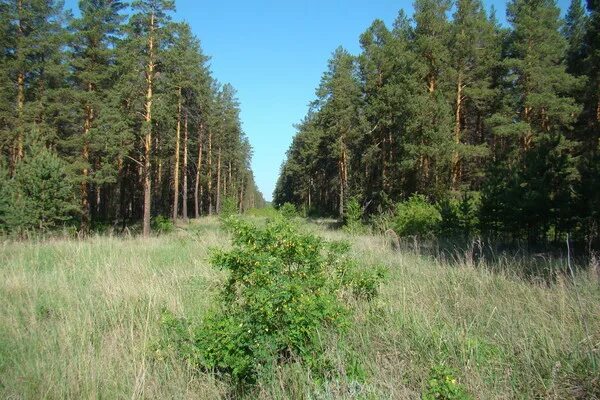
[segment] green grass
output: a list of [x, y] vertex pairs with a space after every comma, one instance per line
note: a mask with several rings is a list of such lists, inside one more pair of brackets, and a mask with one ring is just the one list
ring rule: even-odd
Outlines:
[[[563, 278], [550, 285], [529, 283], [509, 272], [494, 273], [484, 265], [475, 268], [466, 262], [454, 265], [408, 252], [393, 251], [383, 236], [346, 236], [343, 232], [327, 230], [324, 225], [311, 224], [309, 228], [330, 239], [346, 238], [353, 243], [353, 253], [365, 269], [384, 264], [389, 271], [380, 296], [370, 304], [359, 304], [346, 344], [352, 347], [355, 360], [339, 360], [340, 376], [364, 376], [360, 382], [339, 379], [325, 382], [314, 378], [302, 365], [292, 364], [279, 369], [271, 376], [263, 376], [248, 397], [256, 399], [287, 398], [419, 398], [432, 367], [443, 364], [455, 369], [458, 380], [474, 398], [600, 398], [600, 282], [594, 273], [580, 272], [575, 285]], [[222, 284], [223, 273], [212, 268], [207, 261], [209, 248], [229, 245], [227, 236], [220, 230], [217, 219], [203, 219], [168, 235], [147, 239], [139, 238], [95, 237], [83, 240], [58, 240], [0, 243], [0, 398], [51, 399], [110, 398], [224, 398], [232, 395], [227, 385], [212, 375], [195, 370], [172, 354], [152, 352], [161, 334], [161, 311], [166, 308], [181, 317], [202, 318]]]

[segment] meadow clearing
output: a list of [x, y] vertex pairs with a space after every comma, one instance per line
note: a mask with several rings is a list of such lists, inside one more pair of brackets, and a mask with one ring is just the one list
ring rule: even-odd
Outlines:
[[577, 273], [575, 280], [560, 276], [552, 283], [526, 281], [508, 268], [500, 272], [460, 254], [449, 261], [421, 255], [409, 250], [394, 250], [386, 237], [374, 235], [349, 235], [339, 230], [330, 230], [323, 224], [301, 222], [303, 228], [329, 239], [347, 239], [352, 245], [351, 254], [362, 268], [385, 267], [386, 275], [380, 286], [380, 295], [370, 302], [357, 302], [344, 345], [351, 347], [361, 373], [347, 373], [351, 366], [340, 360], [336, 379], [320, 380], [301, 364], [292, 362], [259, 379], [249, 392], [233, 393], [227, 382], [182, 360], [175, 353], [155, 350], [163, 332], [161, 321], [164, 310], [189, 319], [202, 319], [222, 286], [226, 273], [213, 268], [207, 260], [211, 248], [229, 247], [229, 240], [217, 218], [204, 218], [176, 228], [174, 232], [150, 238], [97, 236], [84, 239], [57, 239], [0, 242], [0, 399], [156, 398], [203, 399], [242, 397], [261, 399], [363, 399], [405, 399], [420, 398], [434, 368], [445, 365], [454, 371], [453, 377], [473, 399], [558, 398], [591, 399], [600, 398], [600, 281], [594, 268]]

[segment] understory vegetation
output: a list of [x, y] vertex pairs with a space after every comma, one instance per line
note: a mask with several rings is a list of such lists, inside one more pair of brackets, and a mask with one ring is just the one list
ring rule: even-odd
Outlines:
[[[4, 241], [0, 246], [0, 298], [5, 310], [0, 316], [0, 398], [250, 398], [257, 399], [320, 398], [423, 398], [427, 399], [510, 398], [599, 399], [600, 291], [598, 265], [576, 270], [575, 275], [559, 274], [554, 281], [533, 281], [521, 279], [519, 257], [504, 257], [505, 268], [495, 269], [484, 260], [457, 253], [454, 258], [435, 257], [413, 248], [395, 248], [387, 235], [331, 229], [334, 220], [285, 219], [268, 210], [273, 218], [251, 216], [227, 218], [225, 223], [214, 217], [197, 220], [154, 238], [98, 236], [77, 240]], [[539, 263], [566, 262], [540, 259]]]

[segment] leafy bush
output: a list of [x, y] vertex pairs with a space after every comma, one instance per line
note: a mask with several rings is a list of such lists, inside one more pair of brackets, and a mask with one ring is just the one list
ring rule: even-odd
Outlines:
[[280, 214], [285, 218], [290, 219], [298, 216], [298, 212], [295, 205], [291, 203], [287, 202], [286, 201], [279, 209]]
[[[212, 310], [188, 340], [179, 338], [172, 341], [185, 357], [205, 369], [226, 374], [236, 383], [253, 383], [259, 373], [277, 363], [300, 361], [317, 374], [327, 372], [330, 364], [325, 357], [326, 352], [320, 333], [329, 330], [340, 332], [348, 324], [350, 311], [340, 298], [348, 287], [358, 295], [369, 299], [376, 294], [378, 285], [377, 275], [362, 275], [355, 271], [355, 266], [345, 254], [349, 248], [347, 244], [325, 242], [315, 235], [304, 233], [284, 218], [270, 221], [263, 228], [235, 218], [230, 218], [225, 222], [233, 237], [234, 249], [215, 252], [211, 259], [213, 266], [229, 271], [229, 276], [221, 293], [219, 306]], [[169, 319], [167, 325], [172, 327], [170, 335], [180, 336], [190, 330]]]
[[464, 388], [458, 382], [454, 375], [453, 371], [447, 367], [440, 365], [432, 368], [422, 398], [424, 400], [467, 400], [471, 399]]
[[346, 211], [344, 229], [347, 233], [356, 234], [361, 232], [365, 230], [362, 223], [362, 208], [358, 200], [353, 197], [348, 202], [346, 207]]
[[151, 220], [151, 227], [154, 232], [161, 233], [171, 233], [174, 229], [174, 224], [172, 220], [161, 215], [159, 215]]
[[477, 233], [477, 229], [479, 222], [478, 213], [479, 215], [479, 204], [476, 198], [467, 194], [463, 194], [460, 200], [456, 199], [444, 199], [438, 203], [438, 209], [442, 218], [439, 227], [439, 231], [442, 236], [449, 237], [455, 237], [460, 236], [466, 238], [471, 237]]
[[234, 197], [228, 196], [226, 197], [225, 197], [221, 205], [220, 212], [220, 217], [224, 219], [226, 219], [232, 215], [238, 214], [239, 212], [237, 201]]
[[400, 236], [424, 236], [433, 234], [438, 228], [438, 226], [441, 221], [441, 217], [440, 213], [436, 207], [428, 202], [423, 195], [413, 195], [407, 201], [399, 203], [396, 208], [392, 223], [392, 229]]

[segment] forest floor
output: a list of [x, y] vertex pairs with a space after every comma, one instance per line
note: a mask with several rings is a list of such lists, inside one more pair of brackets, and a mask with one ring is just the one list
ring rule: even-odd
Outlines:
[[[456, 370], [456, 378], [475, 399], [501, 398], [600, 398], [600, 282], [596, 273], [580, 272], [573, 283], [567, 277], [550, 284], [528, 282], [509, 272], [493, 272], [484, 265], [474, 266], [466, 256], [463, 261], [450, 263], [408, 251], [393, 250], [386, 238], [373, 235], [353, 236], [308, 222], [304, 226], [329, 239], [347, 239], [352, 242], [352, 255], [364, 266], [384, 265], [388, 271], [379, 296], [371, 303], [359, 304], [346, 345], [352, 346], [365, 372], [361, 382], [315, 380], [305, 369], [292, 367], [258, 382], [249, 397], [254, 399], [327, 398], [403, 399], [419, 398], [434, 366], [446, 365]], [[208, 264], [209, 248], [227, 246], [228, 238], [215, 218], [206, 218], [154, 238], [98, 236], [82, 240], [59, 239], [21, 242], [7, 241], [0, 244], [0, 399], [157, 398], [213, 399], [228, 397], [227, 385], [210, 374], [199, 372], [172, 354], [153, 355], [152, 346], [160, 340], [162, 311], [166, 309], [185, 318], [201, 318], [213, 302], [225, 275]]]

